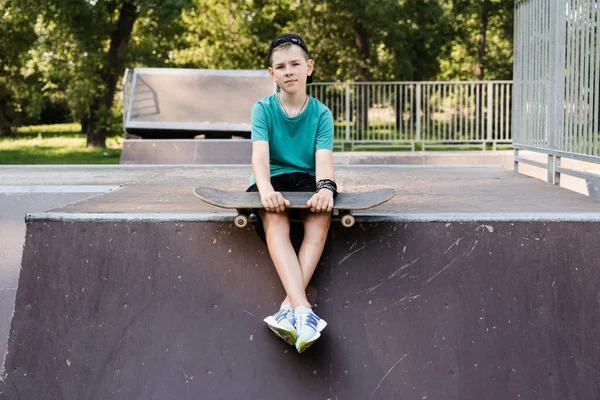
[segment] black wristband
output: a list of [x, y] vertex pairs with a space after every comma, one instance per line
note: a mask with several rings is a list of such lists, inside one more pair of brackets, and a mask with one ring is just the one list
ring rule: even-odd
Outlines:
[[329, 179], [323, 179], [318, 182], [316, 187], [316, 191], [317, 193], [322, 189], [326, 189], [330, 190], [333, 194], [334, 200], [337, 196], [337, 186], [335, 182]]
[[328, 179], [321, 179], [317, 184], [317, 189], [318, 189], [324, 185], [332, 185], [337, 192], [337, 187], [336, 183], [332, 180]]

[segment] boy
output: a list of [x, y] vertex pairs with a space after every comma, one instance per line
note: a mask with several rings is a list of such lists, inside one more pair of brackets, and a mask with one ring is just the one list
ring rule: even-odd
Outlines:
[[[252, 168], [251, 185], [247, 191], [258, 191], [264, 208], [258, 213], [264, 229], [269, 252], [287, 295], [278, 312], [264, 319], [271, 330], [301, 353], [317, 340], [327, 324], [313, 312], [307, 299], [305, 291], [321, 256], [327, 236], [337, 188], [335, 181], [332, 150], [333, 146], [333, 118], [329, 109], [319, 101], [306, 94], [306, 85], [312, 82], [312, 77], [314, 62], [305, 43], [299, 35], [289, 33], [278, 36], [270, 45], [268, 54], [270, 75], [280, 88], [280, 92], [261, 99], [254, 106], [252, 112]], [[304, 239], [297, 255], [291, 243], [289, 214], [286, 208], [290, 203], [279, 193], [285, 191], [309, 191], [314, 193], [307, 203], [310, 209], [299, 213], [304, 225]]]

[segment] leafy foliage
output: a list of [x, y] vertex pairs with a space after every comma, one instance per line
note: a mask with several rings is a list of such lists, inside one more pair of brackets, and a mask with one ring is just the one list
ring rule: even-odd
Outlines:
[[[441, 59], [439, 78], [445, 80], [473, 80], [477, 78], [492, 80], [501, 80], [512, 79], [514, 14], [514, 2], [510, 0], [483, 0], [475, 2], [467, 0], [446, 0], [452, 20], [454, 21], [452, 39], [450, 43], [447, 56]], [[478, 53], [478, 48], [482, 39], [482, 23], [486, 23], [486, 32], [483, 58]], [[483, 65], [483, 75], [479, 72]]]
[[361, 0], [86, 0], [0, 0], [0, 37], [11, 40], [0, 40], [0, 132], [2, 134], [2, 115], [9, 125], [38, 121], [41, 114], [62, 113], [58, 119], [82, 121], [88, 135], [100, 134], [95, 144], [102, 143], [107, 134], [119, 129], [119, 82], [125, 68], [138, 66], [228, 69], [262, 69], [267, 67], [267, 49], [271, 40], [282, 32], [296, 32], [304, 37], [316, 62], [315, 81], [368, 80], [372, 81], [477, 79], [510, 79], [512, 71], [513, 2], [509, 0]]
[[34, 26], [38, 39], [30, 58], [30, 63], [40, 70], [43, 97], [51, 103], [66, 103], [74, 120], [94, 125], [87, 133], [99, 133], [98, 144], [102, 145], [107, 134], [113, 133], [114, 129], [119, 126], [119, 115], [114, 112], [114, 92], [126, 66], [140, 65], [161, 66], [172, 64], [170, 54], [183, 30], [183, 24], [180, 17], [182, 9], [192, 4], [187, 0], [154, 1], [150, 0], [114, 0], [108, 1], [86, 0], [57, 0], [49, 4], [42, 0], [28, 0], [29, 5], [37, 10], [35, 16], [39, 22]]
[[12, 125], [21, 122], [26, 122], [28, 115], [34, 117], [40, 114], [41, 108], [41, 98], [38, 94], [39, 86], [37, 80], [39, 72], [35, 65], [28, 64], [31, 49], [37, 38], [34, 31], [36, 16], [31, 10], [15, 1], [11, 0], [0, 0], [0, 57], [0, 135], [12, 135]]

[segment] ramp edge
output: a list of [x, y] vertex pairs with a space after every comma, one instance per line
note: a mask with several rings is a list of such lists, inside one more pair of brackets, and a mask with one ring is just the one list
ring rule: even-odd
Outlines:
[[[354, 213], [358, 223], [385, 222], [394, 222], [398, 223], [407, 222], [491, 222], [600, 222], [600, 213], [388, 213], [384, 214]], [[91, 221], [102, 222], [232, 222], [237, 213], [233, 212], [205, 213], [74, 213], [47, 212], [43, 213], [28, 213], [25, 222], [43, 221], [87, 222]], [[340, 219], [334, 215], [333, 220]], [[252, 223], [256, 218], [250, 218]]]

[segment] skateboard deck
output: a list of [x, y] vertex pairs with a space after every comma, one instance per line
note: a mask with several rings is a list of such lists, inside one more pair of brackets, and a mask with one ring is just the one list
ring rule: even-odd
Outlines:
[[[251, 214], [253, 209], [263, 209], [260, 197], [259, 192], [237, 192], [225, 191], [208, 187], [196, 187], [194, 190], [194, 195], [206, 203], [219, 207], [227, 209], [236, 209], [239, 215], [234, 219], [235, 226], [244, 227], [247, 223], [247, 217]], [[353, 210], [362, 210], [372, 208], [388, 201], [395, 196], [395, 190], [391, 188], [386, 188], [367, 192], [339, 192], [334, 204], [334, 209], [338, 211], [343, 225], [347, 227], [354, 225], [354, 217], [351, 215]], [[281, 192], [284, 198], [290, 202], [290, 206], [285, 208], [304, 209], [308, 209], [306, 203], [312, 196], [314, 192]]]

